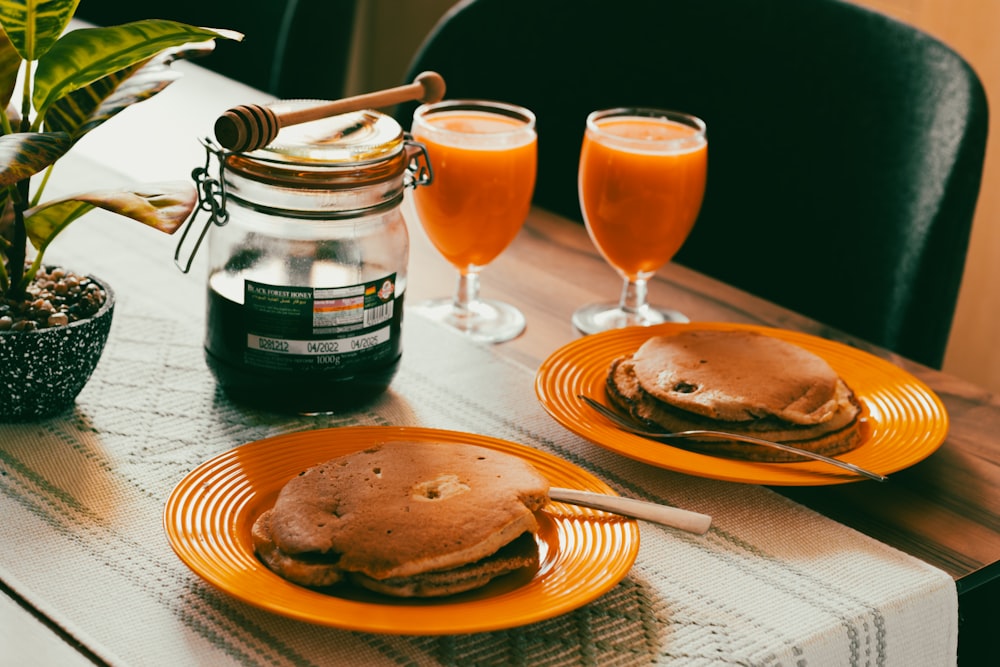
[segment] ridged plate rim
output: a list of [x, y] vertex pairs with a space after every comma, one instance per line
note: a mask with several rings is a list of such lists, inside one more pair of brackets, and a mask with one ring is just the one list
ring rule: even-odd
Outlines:
[[616, 585], [628, 573], [639, 551], [639, 532], [637, 522], [608, 513], [563, 503], [551, 503], [540, 513], [539, 568], [524, 582], [515, 573], [480, 590], [438, 600], [412, 601], [370, 594], [359, 599], [340, 597], [294, 585], [267, 569], [254, 555], [250, 533], [252, 524], [273, 502], [284, 483], [299, 472], [322, 461], [388, 441], [466, 443], [503, 451], [529, 461], [556, 486], [615, 494], [605, 482], [574, 464], [532, 447], [484, 435], [420, 427], [359, 426], [309, 430], [275, 436], [242, 445], [217, 455], [196, 467], [175, 486], [164, 507], [163, 524], [171, 547], [184, 564], [209, 584], [246, 603], [291, 618], [336, 628], [386, 634], [431, 635], [492, 631], [511, 628], [561, 615], [595, 600]]
[[585, 393], [609, 406], [604, 386], [609, 366], [616, 357], [633, 352], [650, 337], [694, 329], [754, 331], [796, 344], [824, 358], [855, 392], [863, 406], [864, 441], [858, 448], [837, 457], [886, 476], [924, 460], [940, 447], [948, 434], [949, 418], [941, 399], [919, 379], [889, 361], [848, 345], [802, 332], [757, 325], [717, 322], [698, 322], [683, 324], [676, 323], [620, 329], [581, 337], [555, 350], [541, 363], [535, 378], [535, 392], [542, 406], [561, 425], [592, 443], [644, 463], [687, 474], [733, 482], [783, 486], [814, 486], [858, 482], [866, 479], [818, 462], [762, 463], [716, 457], [656, 442], [620, 431], [576, 397]]

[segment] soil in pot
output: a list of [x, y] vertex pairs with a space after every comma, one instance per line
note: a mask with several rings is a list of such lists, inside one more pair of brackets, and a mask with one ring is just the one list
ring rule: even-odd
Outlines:
[[38, 274], [30, 289], [30, 296], [22, 301], [0, 300], [0, 421], [25, 421], [53, 415], [69, 408], [90, 377], [100, 358], [110, 330], [114, 307], [114, 294], [103, 282], [92, 276], [82, 276], [56, 268]]

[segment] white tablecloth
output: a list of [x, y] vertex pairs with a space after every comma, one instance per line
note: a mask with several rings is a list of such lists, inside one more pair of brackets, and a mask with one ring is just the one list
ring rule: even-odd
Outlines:
[[[649, 665], [947, 665], [956, 662], [957, 598], [953, 579], [941, 571], [800, 506], [764, 488], [684, 476], [625, 459], [570, 434], [543, 412], [533, 393], [533, 371], [498, 357], [492, 347], [475, 345], [410, 313], [405, 321], [404, 363], [388, 394], [366, 408], [344, 415], [312, 418], [266, 415], [231, 404], [218, 390], [202, 358], [203, 281], [198, 275], [182, 276], [170, 263], [174, 240], [119, 220], [97, 216], [89, 230], [66, 245], [61, 257], [79, 261], [115, 286], [119, 301], [108, 349], [72, 414], [36, 423], [0, 426], [0, 579], [102, 658], [114, 665]], [[284, 618], [238, 602], [203, 582], [174, 556], [161, 525], [164, 502], [174, 485], [200, 462], [237, 445], [293, 430], [354, 425], [417, 425], [481, 433], [538, 447], [592, 471], [622, 494], [657, 500], [714, 516], [714, 525], [703, 537], [643, 523], [638, 561], [620, 584], [598, 600], [562, 617], [511, 630], [469, 635], [422, 637], [387, 636], [332, 629]]]

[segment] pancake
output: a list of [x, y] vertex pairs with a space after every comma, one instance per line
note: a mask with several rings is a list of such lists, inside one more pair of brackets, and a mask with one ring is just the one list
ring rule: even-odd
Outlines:
[[335, 557], [329, 558], [317, 554], [312, 558], [305, 556], [294, 557], [285, 553], [275, 544], [271, 532], [271, 523], [272, 511], [268, 510], [259, 517], [252, 526], [252, 538], [255, 552], [266, 566], [284, 578], [300, 585], [311, 587], [325, 587], [333, 585], [344, 579], [342, 570], [337, 566]]
[[[534, 513], [548, 502], [548, 481], [532, 466], [518, 457], [487, 448], [460, 444], [396, 442], [337, 458], [315, 466], [289, 481], [281, 490], [273, 508], [260, 516], [253, 528], [254, 548], [263, 563], [280, 575], [304, 586], [325, 586], [347, 579], [367, 588], [401, 596], [445, 595], [481, 586], [496, 576], [537, 562], [537, 548], [531, 535], [539, 529]], [[529, 550], [500, 551], [526, 533]]]
[[720, 421], [746, 421], [772, 416], [792, 424], [812, 425], [828, 421], [839, 408], [837, 389], [840, 378], [825, 360], [803, 348], [779, 339], [749, 331], [689, 330], [672, 335], [654, 337], [645, 342], [633, 356], [636, 377], [644, 390], [668, 405]]
[[378, 580], [359, 573], [349, 574], [351, 581], [369, 590], [398, 597], [436, 597], [450, 595], [480, 588], [499, 576], [525, 568], [538, 566], [539, 560], [537, 545], [530, 533], [525, 533], [497, 552], [477, 562], [442, 571], [432, 571], [416, 575]]
[[[613, 360], [605, 383], [610, 402], [640, 421], [668, 431], [699, 429], [715, 430], [786, 443], [831, 457], [852, 450], [861, 443], [860, 405], [850, 387], [819, 357], [788, 342], [747, 331], [693, 331], [649, 339], [635, 354]], [[702, 451], [755, 461], [782, 462], [805, 460], [801, 456], [746, 443], [708, 438], [684, 441]]]

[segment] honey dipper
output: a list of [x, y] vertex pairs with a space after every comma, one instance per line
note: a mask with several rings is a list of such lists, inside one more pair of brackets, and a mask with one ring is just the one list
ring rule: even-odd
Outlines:
[[214, 127], [216, 138], [223, 147], [235, 152], [249, 152], [265, 146], [274, 140], [281, 128], [353, 111], [383, 107], [414, 100], [427, 103], [442, 100], [445, 90], [445, 82], [437, 72], [423, 72], [415, 77], [412, 83], [384, 90], [341, 99], [311, 107], [285, 111], [279, 113], [268, 107], [254, 104], [237, 106], [228, 110], [217, 119]]

